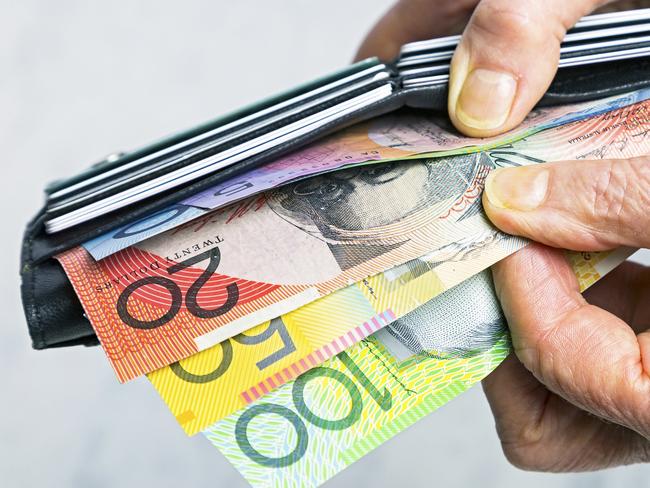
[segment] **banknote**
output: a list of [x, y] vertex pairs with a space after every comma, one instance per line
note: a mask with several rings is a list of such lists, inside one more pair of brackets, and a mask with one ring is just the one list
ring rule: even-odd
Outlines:
[[378, 118], [373, 121], [354, 126], [280, 159], [232, 178], [138, 221], [120, 227], [83, 244], [84, 248], [96, 259], [101, 259], [111, 254], [219, 208], [275, 187], [313, 175], [360, 164], [399, 159], [421, 155], [450, 155], [467, 151], [471, 152], [509, 143], [549, 128], [566, 124], [647, 99], [650, 94], [650, 90], [642, 90], [631, 94], [598, 101], [538, 110], [531, 113], [521, 126], [508, 133], [495, 137], [481, 140], [464, 137], [456, 132], [445, 118], [436, 113], [421, 111], [402, 111]]
[[[123, 269], [148, 272], [146, 266], [137, 267], [134, 263], [125, 265], [115, 259], [134, 250], [130, 249], [96, 263], [86, 255], [87, 265], [70, 272], [87, 283], [76, 287], [84, 303], [101, 309], [100, 323], [104, 330], [104, 334], [99, 334], [114, 365], [120, 360], [128, 369], [125, 373], [118, 371], [120, 378], [130, 377], [170, 364], [212, 344], [208, 331], [192, 329], [192, 324], [200, 322], [186, 315], [189, 325], [181, 330], [187, 335], [178, 338], [179, 334], [168, 334], [170, 327], [156, 338], [156, 330], [139, 329], [120, 322], [122, 316], [133, 317], [129, 314], [116, 314], [117, 305], [127, 306], [126, 301], [118, 299], [136, 286], [157, 285], [151, 277], [142, 285], [142, 281], [135, 281], [136, 285], [120, 278], [127, 277]], [[450, 191], [449, 179], [441, 176], [446, 171], [458, 176], [468, 161], [482, 161], [482, 171], [488, 171], [491, 167], [534, 163], [549, 159], [573, 159], [581, 157], [588, 149], [602, 146], [619, 148], [610, 150], [609, 154], [620, 157], [647, 154], [650, 142], [643, 135], [648, 124], [647, 117], [648, 102], [642, 102], [629, 107], [613, 111], [592, 119], [545, 131], [504, 147], [495, 148], [481, 155], [469, 155], [438, 159], [438, 165], [420, 161], [400, 165], [419, 165], [420, 175], [424, 174], [423, 167], [437, 167], [436, 184], [445, 186], [445, 191]], [[479, 271], [490, 264], [490, 259], [498, 259], [522, 246], [513, 243], [499, 247], [497, 251], [484, 252], [483, 264], [472, 257], [485, 250], [485, 244], [492, 240], [503, 241], [503, 235], [496, 233], [483, 216], [479, 200], [483, 175], [474, 184], [464, 188], [463, 197], [454, 202], [449, 214], [461, 215], [457, 220], [463, 222], [465, 231], [456, 234], [455, 240], [446, 245], [432, 246], [437, 261], [436, 270], [437, 276], [447, 283], [455, 283]], [[294, 189], [302, 196], [311, 192], [309, 185], [313, 187], [335, 189], [337, 184], [347, 181], [351, 170], [347, 172], [322, 177], [285, 188]], [[108, 280], [92, 285], [88, 282], [90, 274], [85, 271], [94, 267], [98, 270], [107, 269], [116, 282], [114, 288]], [[365, 185], [371, 175], [393, 182], [397, 178], [387, 177], [394, 170], [389, 168], [386, 172], [358, 173], [352, 176], [350, 182], [360, 177]], [[226, 220], [239, 217], [261, 205], [258, 198], [245, 205], [239, 204]], [[189, 226], [174, 229], [174, 234], [192, 229], [203, 231], [211, 224], [200, 219]], [[445, 224], [437, 230], [444, 233], [450, 220], [446, 213], [442, 213], [437, 222]], [[96, 299], [98, 293], [113, 292], [113, 303]], [[158, 274], [156, 278], [175, 290], [169, 279]], [[345, 210], [334, 214], [348, 218], [352, 212]], [[158, 261], [151, 260], [151, 267], [159, 271]], [[165, 313], [171, 308], [160, 311], [156, 317], [165, 317]], [[362, 170], [378, 170], [380, 166], [369, 166]], [[634, 140], [623, 145], [619, 142], [628, 138]], [[332, 207], [326, 207], [328, 217], [332, 216], [330, 211]], [[194, 278], [202, 274], [200, 270], [196, 270]], [[146, 305], [156, 304], [155, 300], [149, 300]], [[337, 205], [344, 203], [345, 199], [338, 199]], [[169, 343], [175, 348], [169, 353]], [[197, 295], [190, 295], [193, 300], [197, 300]], [[257, 381], [242, 386], [249, 387]], [[160, 348], [162, 342], [167, 349]], [[190, 341], [187, 337], [198, 340]], [[206, 335], [198, 337], [201, 332]], [[150, 361], [153, 356], [156, 361]]]
[[503, 257], [505, 249], [524, 245], [525, 241], [507, 236], [502, 237], [513, 241], [507, 248], [494, 238], [492, 229], [487, 231], [486, 242], [474, 242], [475, 255], [470, 258], [462, 256], [471, 265], [469, 269], [457, 262], [461, 269], [449, 276], [439, 275], [437, 271], [440, 255], [434, 252], [383, 273], [365, 279], [291, 312], [178, 362], [147, 375], [186, 433], [192, 435], [218, 420], [234, 412], [361, 340], [455, 285], [471, 274], [488, 266]]
[[[522, 139], [514, 143], [495, 148], [489, 151], [496, 165], [533, 164], [542, 161], [618, 159], [650, 154], [650, 101], [646, 100], [602, 114], [596, 117], [554, 128]], [[524, 157], [514, 156], [518, 153]]]
[[[503, 256], [498, 247], [490, 244], [495, 238], [490, 227], [485, 227], [486, 240], [458, 245], [468, 250], [473, 246], [476, 257], [467, 252], [455, 264], [455, 273], [442, 281], [437, 273], [438, 262], [453, 259], [453, 247], [423, 256], [315, 302], [282, 318], [288, 337], [295, 337], [296, 351], [289, 353], [276, 364], [265, 364], [265, 368], [253, 367], [256, 361], [265, 358], [278, 349], [286, 350], [280, 335], [269, 336], [269, 342], [245, 346], [245, 352], [234, 354], [228, 371], [197, 383], [177, 374], [170, 366], [150, 374], [149, 378], [187, 433], [192, 434], [289, 380], [305, 368], [319, 364], [331, 355], [322, 346], [339, 336], [345, 344], [370, 332], [366, 324], [373, 324], [372, 315], [376, 313], [380, 324], [391, 323], [390, 317], [399, 318], [448, 288], [455, 280], [462, 280]], [[650, 150], [650, 141], [647, 134], [649, 101], [605, 114], [596, 120], [586, 120], [533, 135], [519, 142], [488, 151], [495, 164], [506, 166], [537, 163], [549, 159], [578, 159], [595, 148], [610, 148], [599, 152], [618, 158], [647, 154]], [[216, 346], [182, 361], [183, 367], [201, 376], [211, 373], [223, 356], [222, 347]], [[606, 255], [578, 254], [569, 254], [575, 266], [596, 266]], [[262, 325], [249, 332], [256, 336], [263, 333], [269, 325]], [[317, 340], [303, 341], [303, 334], [310, 336], [318, 330]], [[513, 242], [507, 248], [516, 249], [524, 245], [525, 241]], [[456, 307], [449, 307], [449, 320], [457, 316]], [[336, 309], [336, 323], [331, 321], [332, 309]], [[587, 280], [587, 272], [585, 268], [581, 272], [583, 282]], [[309, 320], [301, 320], [292, 317], [303, 317], [308, 310]], [[621, 254], [614, 254], [611, 259], [619, 259]], [[601, 264], [608, 270], [609, 262]], [[241, 347], [235, 340], [233, 348]], [[330, 347], [329, 352], [335, 351], [337, 347]], [[367, 309], [367, 315], [358, 314]], [[419, 317], [415, 311], [410, 317]], [[340, 346], [340, 341], [330, 344]]]
[[[310, 370], [243, 409], [215, 423], [203, 432], [254, 487], [318, 486], [381, 444], [446, 403], [488, 375], [509, 354], [510, 346], [505, 321], [491, 283], [489, 271], [485, 271], [426, 303], [411, 316], [407, 315], [389, 327], [399, 332], [392, 334], [375, 334], [319, 366]], [[572, 259], [581, 265], [573, 268], [583, 289], [619, 264], [629, 252], [625, 250], [599, 256], [574, 254]], [[394, 354], [390, 340], [398, 342], [403, 349], [414, 353], [405, 358]], [[452, 309], [458, 314], [457, 320], [447, 320]], [[419, 322], [423, 316], [435, 322]]]
[[221, 342], [252, 327], [296, 309], [341, 288], [421, 256], [437, 253], [436, 273], [441, 279], [458, 281], [458, 275], [466, 277], [479, 271], [472, 256], [480, 253], [484, 244], [493, 242], [497, 249], [487, 260], [513, 252], [518, 248], [490, 225], [481, 209], [480, 196], [485, 178], [494, 165], [486, 153], [474, 153], [446, 158], [404, 161], [348, 169], [285, 186], [214, 213], [206, 219], [183, 225], [96, 262], [83, 247], [71, 249], [58, 256], [121, 382], [165, 366]]

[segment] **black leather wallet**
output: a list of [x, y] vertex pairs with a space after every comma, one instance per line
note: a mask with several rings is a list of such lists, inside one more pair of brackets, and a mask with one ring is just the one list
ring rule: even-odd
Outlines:
[[[52, 256], [126, 223], [133, 221], [252, 168], [264, 164], [328, 134], [357, 122], [406, 107], [434, 110], [446, 110], [448, 61], [457, 38], [450, 37], [404, 46], [398, 59], [386, 65], [373, 58], [355, 64], [338, 72], [143, 148], [108, 160], [75, 177], [50, 185], [46, 190], [47, 203], [27, 226], [22, 246], [21, 269], [23, 304], [34, 349], [78, 345], [97, 345], [98, 341], [75, 293], [59, 264]], [[648, 34], [649, 11], [641, 14], [613, 14], [586, 18], [571, 31], [563, 44], [562, 60], [556, 77], [540, 102], [542, 106], [570, 103], [605, 97], [650, 86], [650, 43], [643, 40], [643, 33]], [[73, 217], [83, 214], [84, 208], [166, 173], [230, 153], [239, 154], [217, 170], [144, 198], [134, 204], [118, 207], [88, 220], [75, 221]], [[136, 168], [123, 183], [106, 186], [108, 175], [131, 167]], [[272, 136], [285, 131], [287, 127], [298, 127], [285, 138]], [[631, 26], [633, 33], [622, 34], [615, 29]], [[249, 146], [262, 148], [258, 151], [232, 150]], [[608, 31], [609, 35], [594, 37], [592, 33]], [[259, 146], [266, 138], [276, 143]], [[145, 166], [148, 170], [145, 175], [138, 173]]]

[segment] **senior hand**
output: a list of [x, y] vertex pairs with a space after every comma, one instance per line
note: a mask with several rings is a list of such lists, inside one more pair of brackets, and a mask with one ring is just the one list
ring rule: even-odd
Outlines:
[[[628, 160], [554, 163], [493, 171], [488, 180], [482, 202], [489, 217], [502, 230], [538, 241], [493, 267], [496, 288], [511, 330], [515, 353], [483, 381], [506, 456], [513, 464], [526, 469], [554, 471], [581, 471], [637, 462], [650, 462], [650, 269], [627, 262], [581, 296], [576, 278], [561, 252], [548, 246], [585, 251], [599, 251], [621, 246], [650, 247], [650, 156]], [[498, 134], [517, 126], [544, 93], [556, 72], [562, 36], [579, 18], [606, 2], [591, 0], [401, 0], [383, 17], [361, 46], [357, 58], [375, 55], [387, 60], [395, 56], [402, 43], [455, 33], [470, 18], [452, 61], [448, 107], [451, 120], [463, 134], [480, 137]]]
[[[496, 289], [511, 330], [516, 357], [510, 357], [484, 381], [484, 388], [493, 411], [504, 450], [511, 462], [523, 468], [556, 471], [587, 470], [650, 460], [650, 269], [633, 263], [625, 263], [581, 296], [576, 278], [559, 250], [536, 243], [505, 259], [493, 268]], [[490, 219], [501, 229], [551, 246], [579, 250], [604, 250], [623, 245], [637, 247], [650, 247], [650, 156], [628, 160], [564, 162], [497, 170], [488, 177], [482, 203]]]

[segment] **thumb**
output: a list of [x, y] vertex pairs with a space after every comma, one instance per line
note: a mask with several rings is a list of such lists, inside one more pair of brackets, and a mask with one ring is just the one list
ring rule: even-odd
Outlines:
[[561, 42], [568, 28], [572, 26], [583, 16], [605, 1], [599, 0], [518, 0], [482, 0], [475, 10], [452, 59], [450, 74], [448, 109], [451, 120], [461, 132], [474, 137], [487, 137], [509, 130], [518, 125], [543, 95], [553, 78], [557, 69]]
[[650, 439], [650, 330], [636, 335], [631, 327], [615, 316], [586, 302], [580, 293], [577, 279], [561, 251], [538, 245], [531, 245], [501, 261], [492, 268], [496, 291], [511, 331], [513, 346], [519, 360], [546, 387], [583, 410], [632, 429]]
[[620, 246], [650, 247], [650, 156], [642, 156], [637, 158], [612, 160], [555, 162], [521, 167], [497, 169], [487, 177], [483, 199], [483, 205], [490, 220], [504, 232], [527, 237], [550, 246], [582, 251], [596, 251], [610, 249]]

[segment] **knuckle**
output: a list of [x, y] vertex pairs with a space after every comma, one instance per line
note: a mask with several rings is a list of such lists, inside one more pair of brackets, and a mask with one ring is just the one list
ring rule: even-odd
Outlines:
[[567, 322], [563, 319], [556, 320], [554, 324], [538, 333], [534, 342], [529, 349], [527, 361], [531, 364], [529, 367], [540, 381], [550, 387], [563, 390], [571, 382], [574, 373], [569, 366], [565, 363], [566, 351], [572, 342], [566, 340], [566, 336], [562, 333]]
[[623, 390], [617, 399], [617, 412], [625, 425], [639, 433], [650, 441], [650, 376], [644, 371], [639, 372], [638, 368], [638, 364], [628, 364], [627, 367], [623, 366], [624, 376], [625, 378], [621, 389]]
[[595, 180], [594, 185], [592, 213], [592, 217], [595, 221], [599, 221], [603, 219], [610, 221], [616, 222], [620, 219], [625, 199], [625, 195], [627, 184], [627, 179], [622, 169], [622, 162], [607, 161], [603, 169]]
[[548, 451], [548, 443], [544, 415], [538, 416], [529, 412], [528, 416], [520, 418], [520, 422], [512, 423], [509, 418], [497, 418], [497, 431], [500, 441], [502, 450], [507, 460], [514, 466], [523, 470], [553, 470], [553, 463], [549, 464], [549, 456], [540, 456]]
[[[502, 442], [501, 444], [504, 455], [510, 464], [519, 469], [526, 471], [550, 471], [554, 470], [553, 466], [549, 465], [545, 462], [545, 457], [540, 455], [538, 447], [540, 440], [534, 438], [538, 435], [531, 432], [527, 433], [522, 432], [522, 438], [516, 442], [506, 443]], [[533, 435], [533, 439], [526, 439], [527, 435]]]
[[550, 33], [558, 45], [566, 32], [560, 19], [551, 12], [540, 11], [544, 3], [531, 0], [522, 0], [518, 2], [513, 2], [506, 0], [485, 0], [480, 2], [474, 12], [470, 26], [478, 36], [482, 38], [486, 37], [490, 40], [500, 40], [510, 43], [514, 41], [528, 44], [533, 43], [537, 44], [542, 43], [548, 44]]

